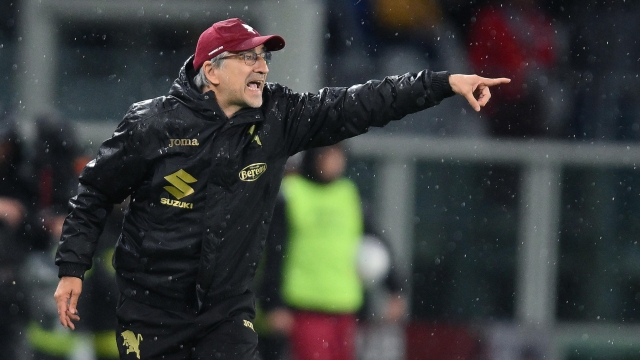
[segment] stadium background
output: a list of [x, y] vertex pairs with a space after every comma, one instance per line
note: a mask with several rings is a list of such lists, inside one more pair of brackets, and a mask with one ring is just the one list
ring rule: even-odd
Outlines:
[[[542, 90], [555, 105], [548, 108], [552, 131], [540, 136], [495, 137], [488, 131], [487, 114], [473, 114], [462, 99], [449, 99], [437, 108], [350, 141], [350, 176], [358, 182], [364, 197], [372, 203], [381, 228], [393, 243], [411, 304], [404, 333], [406, 358], [471, 358], [512, 359], [518, 356], [542, 356], [549, 359], [640, 359], [640, 177], [635, 165], [640, 163], [640, 111], [638, 107], [640, 55], [637, 20], [640, 10], [637, 1], [539, 1], [537, 7], [550, 17], [557, 39], [558, 60], [552, 75], [556, 87]], [[33, 138], [33, 119], [39, 114], [56, 110], [73, 124], [89, 155], [110, 133], [132, 102], [165, 94], [183, 62], [192, 52], [200, 32], [214, 21], [239, 16], [263, 33], [278, 33], [286, 39], [288, 47], [274, 56], [269, 79], [288, 85], [297, 91], [314, 91], [324, 85], [345, 85], [424, 68], [471, 73], [466, 41], [475, 12], [490, 1], [423, 1], [438, 7], [438, 18], [423, 20], [432, 33], [428, 37], [439, 56], [423, 56], [425, 50], [407, 41], [376, 41], [375, 25], [361, 7], [373, 1], [305, 0], [225, 1], [89, 0], [1, 0], [0, 9], [0, 111], [16, 115], [26, 144]], [[492, 100], [499, 107], [502, 99], [497, 95]]]

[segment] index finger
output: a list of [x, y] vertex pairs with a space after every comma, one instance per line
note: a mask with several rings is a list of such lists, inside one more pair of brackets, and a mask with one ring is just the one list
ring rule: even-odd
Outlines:
[[482, 83], [488, 86], [492, 86], [509, 83], [512, 80], [508, 78], [482, 78], [481, 83]]

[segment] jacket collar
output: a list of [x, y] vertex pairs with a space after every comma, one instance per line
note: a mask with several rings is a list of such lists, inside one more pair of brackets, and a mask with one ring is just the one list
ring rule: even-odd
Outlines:
[[173, 83], [168, 94], [173, 96], [179, 100], [196, 113], [200, 114], [207, 119], [218, 120], [225, 120], [226, 116], [218, 105], [212, 92], [208, 92], [203, 94], [196, 88], [192, 81], [196, 73], [192, 63], [193, 55], [185, 61], [179, 72], [178, 78]]

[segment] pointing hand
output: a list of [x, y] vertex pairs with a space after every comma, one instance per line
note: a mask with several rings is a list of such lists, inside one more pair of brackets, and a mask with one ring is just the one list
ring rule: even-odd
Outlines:
[[474, 110], [478, 111], [487, 104], [491, 96], [489, 87], [509, 83], [511, 80], [507, 78], [486, 78], [475, 75], [468, 75], [454, 74], [449, 77], [449, 82], [454, 92], [465, 97]]

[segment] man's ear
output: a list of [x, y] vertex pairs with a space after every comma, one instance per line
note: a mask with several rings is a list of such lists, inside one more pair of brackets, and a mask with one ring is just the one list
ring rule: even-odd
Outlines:
[[203, 65], [205, 75], [211, 84], [215, 85], [219, 85], [220, 81], [219, 80], [219, 76], [220, 69], [216, 67], [210, 62], [205, 62]]

